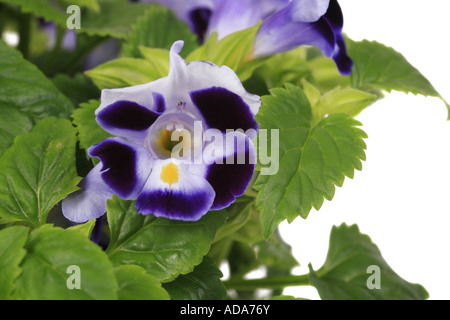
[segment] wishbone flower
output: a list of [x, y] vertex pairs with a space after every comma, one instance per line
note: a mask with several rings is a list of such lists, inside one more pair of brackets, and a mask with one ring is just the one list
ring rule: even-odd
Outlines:
[[136, 201], [136, 208], [140, 214], [186, 221], [198, 220], [210, 210], [219, 210], [228, 206], [245, 191], [253, 175], [256, 159], [255, 149], [251, 141], [256, 135], [258, 126], [254, 118], [261, 104], [260, 97], [246, 92], [237, 76], [230, 68], [203, 61], [186, 62], [178, 55], [183, 46], [183, 41], [176, 41], [170, 50], [170, 69], [167, 77], [145, 84], [120, 89], [102, 90], [100, 107], [96, 110], [96, 120], [101, 127], [114, 136], [88, 149], [88, 154], [101, 160], [80, 183], [80, 190], [69, 195], [62, 203], [63, 214], [68, 219], [79, 223], [102, 216], [106, 211], [106, 201], [114, 194], [123, 199]]
[[334, 60], [340, 73], [344, 75], [350, 75], [353, 63], [347, 53], [346, 45], [342, 34], [343, 26], [343, 15], [337, 0], [144, 0], [148, 2], [158, 2], [174, 11], [178, 17], [187, 23], [193, 32], [197, 34], [201, 42], [215, 31], [219, 40], [232, 33], [252, 27], [261, 21], [261, 25], [256, 35], [253, 54], [255, 58], [270, 56], [277, 53], [289, 51], [303, 45], [313, 45], [320, 49], [324, 55]]

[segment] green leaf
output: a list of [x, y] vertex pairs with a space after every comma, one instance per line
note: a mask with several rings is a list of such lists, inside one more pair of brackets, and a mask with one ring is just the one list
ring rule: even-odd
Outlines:
[[163, 66], [157, 65], [159, 64], [144, 59], [136, 58], [120, 58], [108, 62], [86, 72], [87, 76], [89, 76], [99, 89], [109, 89], [127, 87], [150, 82], [158, 79], [167, 76], [168, 72]]
[[253, 27], [230, 34], [222, 39], [218, 40], [217, 33], [213, 33], [206, 41], [203, 45], [191, 53], [186, 59], [187, 62], [199, 60], [206, 60], [214, 63], [217, 65], [225, 65], [234, 70], [242, 81], [248, 79], [256, 68], [269, 58], [253, 58], [253, 44], [260, 24], [253, 26]]
[[73, 121], [77, 128], [78, 134], [79, 143], [81, 148], [87, 150], [91, 146], [99, 143], [105, 139], [112, 136], [100, 127], [96, 121], [95, 111], [101, 103], [96, 100], [91, 100], [87, 103], [80, 104], [80, 108], [76, 109], [73, 115]]
[[22, 226], [11, 226], [0, 231], [0, 300], [10, 299], [9, 298], [14, 289], [14, 282], [21, 272], [19, 265], [26, 253], [26, 252], [23, 248], [27, 239], [29, 229]]
[[172, 282], [164, 284], [164, 288], [166, 289], [173, 300], [226, 300], [227, 294], [225, 287], [220, 279], [223, 275], [221, 271], [215, 266], [212, 259], [206, 256], [201, 264], [195, 267], [194, 271], [185, 275], [181, 275]]
[[352, 117], [356, 116], [363, 110], [377, 100], [377, 96], [360, 90], [348, 87], [345, 88], [337, 87], [329, 91], [322, 95], [318, 89], [304, 79], [302, 82], [304, 92], [308, 98], [313, 112], [313, 123], [319, 122], [326, 116], [338, 113], [345, 113]]
[[85, 74], [79, 73], [75, 74], [74, 76], [70, 76], [66, 74], [60, 73], [51, 79], [58, 89], [70, 99], [75, 107], [78, 107], [80, 103], [86, 102], [92, 99], [98, 99], [100, 96], [100, 91], [94, 84]]
[[269, 240], [259, 242], [257, 245], [258, 261], [259, 259], [261, 265], [275, 268], [279, 271], [291, 271], [291, 269], [299, 265], [298, 261], [294, 257], [292, 253], [292, 249], [290, 245], [283, 240], [277, 229]]
[[354, 88], [365, 89], [373, 87], [389, 92], [393, 90], [416, 94], [441, 98], [450, 110], [450, 106], [441, 96], [427, 79], [414, 67], [409, 63], [403, 55], [393, 49], [375, 41], [370, 41], [364, 40], [360, 42], [356, 42], [346, 38], [348, 49], [348, 53], [354, 61], [354, 66], [350, 77], [351, 83]]
[[77, 5], [87, 10], [82, 10], [80, 18], [81, 28], [75, 31], [79, 32], [84, 32], [90, 35], [109, 36], [124, 39], [132, 32], [132, 25], [137, 21], [138, 17], [142, 15], [154, 5], [147, 3], [131, 3], [121, 0], [25, 0], [1, 0], [1, 2], [12, 4], [19, 5], [23, 13], [30, 13], [38, 17], [43, 17], [46, 21], [50, 21], [63, 28], [67, 28], [67, 19], [71, 16], [66, 12], [69, 5]]
[[25, 60], [17, 50], [10, 48], [2, 41], [0, 41], [0, 102], [1, 104], [16, 108], [38, 119], [50, 116], [55, 116], [68, 118], [73, 110], [73, 106], [70, 100], [60, 93], [53, 83], [42, 74], [37, 67]]
[[278, 88], [271, 90], [272, 95], [262, 97], [262, 106], [259, 113], [256, 117], [261, 129], [279, 129], [279, 171], [271, 175], [259, 175], [254, 187], [259, 191], [256, 206], [260, 210], [263, 235], [268, 239], [280, 222], [286, 219], [291, 222], [299, 215], [305, 219], [313, 207], [318, 210], [322, 206], [324, 199], [331, 200], [335, 192], [335, 186], [342, 186], [345, 177], [353, 178], [354, 170], [362, 170], [361, 160], [365, 160], [365, 151], [366, 146], [362, 138], [368, 137], [361, 129], [357, 128], [361, 124], [346, 114], [339, 113], [331, 115], [314, 124], [310, 105], [305, 95], [301, 89], [292, 85], [286, 85], [286, 89]]
[[[421, 285], [409, 283], [394, 272], [383, 258], [380, 251], [367, 235], [361, 233], [356, 225], [348, 226], [344, 224], [338, 227], [333, 226], [330, 236], [328, 253], [325, 263], [319, 270], [314, 271], [310, 265], [310, 282], [318, 291], [321, 298], [328, 300], [375, 300], [422, 300], [428, 298], [428, 293]], [[368, 267], [372, 266], [379, 268], [379, 288], [371, 286], [377, 281], [369, 278], [376, 273]]]
[[169, 50], [174, 42], [178, 40], [184, 40], [183, 52], [189, 53], [198, 47], [197, 38], [190, 30], [188, 26], [175, 15], [171, 10], [155, 4], [143, 16], [138, 19], [137, 23], [133, 27], [133, 32], [125, 42], [123, 46], [123, 56], [128, 57], [142, 58], [142, 55], [138, 47], [159, 48]]
[[166, 290], [162, 287], [160, 282], [152, 276], [147, 273], [144, 268], [134, 265], [122, 265], [114, 268], [114, 272], [118, 282], [119, 286], [118, 296], [119, 300], [169, 300], [170, 297]]
[[212, 212], [206, 215], [198, 221], [188, 222], [158, 218], [151, 215], [145, 216], [138, 214], [133, 201], [125, 201], [113, 196], [113, 199], [107, 201], [107, 216], [111, 231], [110, 244], [106, 251], [114, 265], [133, 264], [144, 267], [147, 272], [162, 282], [171, 281], [181, 274], [186, 274], [192, 271], [196, 265], [200, 264], [207, 253], [218, 229], [225, 221], [225, 216]]
[[29, 116], [22, 112], [16, 108], [1, 104], [0, 102], [0, 110], [1, 114], [0, 121], [0, 156], [13, 144], [15, 137], [28, 132], [33, 128], [33, 123]]
[[[47, 21], [51, 21], [63, 27], [66, 27], [66, 21], [68, 17], [66, 14], [66, 6], [62, 3], [57, 1], [41, 0], [1, 0], [1, 2], [20, 6], [21, 12], [24, 13], [30, 13], [38, 17], [42, 17]], [[78, 0], [75, 0], [71, 3], [76, 5]]]
[[[27, 253], [20, 266], [23, 272], [16, 282], [16, 287], [13, 295], [14, 299], [29, 300], [65, 300], [72, 299], [76, 300], [85, 299], [101, 300], [117, 299], [118, 286], [111, 263], [99, 246], [95, 244], [78, 231], [55, 228], [49, 225], [44, 225], [31, 233], [25, 246]], [[70, 266], [78, 266], [80, 288], [71, 288], [68, 283], [72, 284], [77, 281], [70, 276], [77, 277], [76, 271], [71, 271]]]
[[82, 224], [77, 224], [66, 229], [69, 230], [74, 230], [79, 232], [84, 235], [89, 239], [91, 238], [91, 234], [93, 230], [95, 225], [96, 219], [92, 219]]
[[271, 300], [307, 300], [309, 299], [301, 298], [297, 298], [293, 296], [283, 295], [277, 295], [279, 296], [275, 296], [270, 299]]
[[14, 143], [3, 155], [0, 159], [0, 208], [0, 215], [2, 222], [11, 221], [20, 221], [30, 226], [35, 227], [46, 223], [46, 219], [49, 212], [56, 204], [70, 193], [76, 190], [79, 179], [75, 165], [75, 147], [76, 141], [75, 130], [68, 120], [51, 117], [40, 121], [31, 132], [16, 138]]
[[87, 33], [88, 35], [109, 36], [121, 39], [126, 39], [129, 37], [133, 30], [132, 26], [136, 23], [139, 17], [146, 14], [147, 10], [151, 9], [155, 5], [147, 3], [130, 3], [129, 1], [117, 0], [99, 0], [100, 7], [100, 11], [88, 10], [82, 15], [81, 22], [81, 28], [77, 31]]

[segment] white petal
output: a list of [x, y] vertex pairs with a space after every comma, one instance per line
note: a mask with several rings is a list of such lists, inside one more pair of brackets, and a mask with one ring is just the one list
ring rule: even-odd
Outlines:
[[85, 178], [81, 181], [79, 185], [81, 189], [71, 194], [62, 201], [62, 211], [64, 216], [71, 221], [79, 223], [83, 223], [89, 220], [98, 218], [106, 213], [106, 205], [107, 199], [112, 197], [112, 191], [103, 181], [101, 177], [101, 170], [102, 164], [100, 163], [95, 166]]

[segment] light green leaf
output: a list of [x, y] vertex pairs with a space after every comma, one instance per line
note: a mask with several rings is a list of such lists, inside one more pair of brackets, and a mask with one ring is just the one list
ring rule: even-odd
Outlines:
[[162, 287], [160, 282], [152, 276], [147, 273], [144, 268], [134, 265], [122, 265], [114, 268], [114, 272], [118, 282], [119, 286], [118, 296], [119, 300], [169, 300], [170, 297], [166, 290]]
[[168, 73], [168, 69], [162, 68], [156, 63], [143, 59], [137, 58], [119, 58], [108, 62], [86, 72], [99, 89], [109, 89], [127, 87], [150, 82], [166, 76]]
[[271, 91], [272, 95], [262, 97], [262, 106], [260, 112], [256, 117], [261, 129], [279, 129], [279, 169], [277, 173], [272, 175], [259, 175], [254, 187], [259, 191], [256, 205], [261, 214], [261, 223], [264, 237], [268, 238], [279, 224], [286, 219], [290, 222], [299, 216], [306, 218], [313, 206], [318, 210], [322, 206], [324, 199], [331, 200], [334, 195], [336, 186], [342, 186], [345, 177], [353, 178], [354, 170], [362, 170], [361, 160], [365, 160], [365, 151], [366, 146], [362, 138], [368, 137], [361, 129], [357, 128], [361, 124], [346, 114], [339, 113], [331, 115], [314, 124], [310, 105], [305, 95], [301, 89], [292, 85], [286, 85], [286, 89], [276, 88]]
[[207, 254], [218, 229], [225, 221], [225, 216], [213, 211], [197, 221], [189, 222], [157, 218], [151, 215], [145, 216], [138, 214], [133, 201], [125, 201], [113, 196], [113, 199], [107, 201], [107, 216], [111, 231], [110, 243], [106, 252], [115, 265], [134, 264], [145, 268], [147, 272], [162, 282], [172, 281], [181, 274], [186, 274], [190, 272], [203, 260], [203, 256]]
[[[117, 299], [118, 285], [113, 271], [113, 267], [106, 255], [99, 246], [95, 244], [78, 231], [55, 228], [49, 225], [44, 225], [31, 233], [25, 246], [27, 253], [20, 266], [23, 271], [21, 275], [17, 280], [13, 298], [23, 300], [66, 300], [70, 299], [77, 300], [85, 299], [102, 300]], [[79, 270], [71, 270], [69, 266], [77, 266]], [[79, 289], [70, 286], [79, 282]]]
[[185, 275], [180, 275], [178, 278], [171, 282], [164, 284], [164, 288], [168, 291], [172, 300], [224, 300], [228, 296], [224, 285], [220, 279], [223, 275], [221, 271], [215, 266], [212, 259], [206, 256], [201, 264], [195, 267], [195, 268], [192, 272]]
[[219, 41], [217, 37], [217, 33], [213, 33], [206, 41], [203, 45], [191, 53], [186, 59], [187, 62], [199, 60], [204, 60], [212, 62], [218, 65], [225, 65], [234, 70], [242, 81], [243, 81], [249, 78], [254, 70], [263, 62], [269, 58], [253, 58], [253, 44], [260, 24], [253, 26], [253, 27], [230, 34]]
[[345, 88], [337, 87], [329, 91], [322, 95], [318, 89], [304, 79], [302, 82], [304, 92], [308, 98], [313, 112], [313, 123], [319, 122], [326, 116], [338, 113], [345, 113], [352, 117], [356, 116], [363, 110], [377, 100], [377, 96], [367, 92], [348, 87]]
[[21, 272], [19, 265], [26, 253], [26, 252], [23, 248], [27, 239], [29, 229], [22, 226], [11, 226], [0, 231], [0, 300], [10, 299], [9, 298], [14, 289], [14, 282]]
[[155, 4], [143, 16], [138, 19], [137, 23], [133, 27], [133, 31], [123, 45], [123, 56], [128, 57], [142, 58], [142, 54], [139, 50], [140, 46], [151, 48], [159, 48], [169, 50], [174, 42], [180, 40], [184, 41], [182, 53], [189, 53], [199, 46], [196, 37], [185, 23], [176, 17], [176, 16], [171, 10]]
[[69, 117], [73, 110], [73, 106], [70, 100], [58, 91], [54, 84], [50, 80], [46, 78], [38, 68], [24, 59], [20, 53], [16, 50], [8, 47], [4, 42], [0, 40], [0, 104], [16, 108], [38, 119], [50, 116]]
[[[328, 300], [421, 300], [428, 298], [428, 293], [421, 285], [409, 283], [394, 272], [383, 258], [380, 251], [367, 235], [361, 233], [356, 225], [349, 226], [343, 224], [338, 227], [334, 226], [331, 232], [327, 257], [325, 263], [319, 270], [314, 271], [310, 265], [310, 282], [318, 291], [321, 298]], [[375, 268], [379, 268], [379, 275], [375, 274]], [[376, 287], [379, 279], [378, 288]]]
[[[364, 90], [370, 88], [377, 88], [389, 92], [393, 90], [407, 93], [420, 94], [426, 96], [438, 97], [443, 99], [430, 82], [413, 66], [409, 63], [403, 55], [393, 49], [375, 41], [370, 41], [364, 40], [360, 42], [356, 42], [346, 38], [349, 56], [354, 60], [354, 65], [350, 78], [352, 87]], [[450, 106], [445, 100], [445, 102], [450, 111]]]
[[86, 236], [89, 240], [90, 239], [92, 231], [95, 225], [96, 221], [96, 219], [92, 219], [82, 224], [75, 225], [68, 228], [66, 229], [69, 230], [74, 230], [79, 232]]
[[75, 130], [68, 120], [51, 117], [40, 121], [31, 132], [17, 137], [14, 144], [0, 158], [0, 207], [0, 215], [2, 222], [11, 221], [20, 221], [32, 227], [36, 227], [45, 223], [50, 209], [70, 193], [77, 190], [77, 185], [80, 179], [77, 175], [75, 164], [75, 147], [76, 141]]
[[16, 108], [1, 104], [0, 102], [0, 111], [1, 115], [0, 120], [0, 157], [13, 143], [15, 137], [28, 132], [33, 128], [33, 123], [30, 117], [21, 111]]
[[90, 100], [89, 102], [80, 104], [80, 108], [76, 109], [73, 115], [73, 121], [77, 128], [78, 134], [79, 143], [81, 148], [87, 150], [91, 146], [99, 143], [105, 139], [112, 136], [100, 127], [96, 121], [95, 111], [101, 103], [96, 100]]

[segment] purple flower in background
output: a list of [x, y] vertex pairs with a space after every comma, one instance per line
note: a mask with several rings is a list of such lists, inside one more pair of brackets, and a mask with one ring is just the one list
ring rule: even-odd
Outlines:
[[328, 57], [332, 57], [341, 73], [345, 75], [350, 74], [353, 63], [351, 59], [347, 55], [345, 42], [342, 34], [343, 20], [342, 12], [337, 0], [294, 0], [287, 6], [264, 21], [261, 26], [256, 37], [254, 55], [258, 57], [266, 56], [274, 54], [278, 52], [288, 51], [302, 45], [313, 45], [319, 48]]
[[186, 22], [199, 37], [200, 42], [215, 31], [220, 39], [237, 31], [252, 27], [260, 21], [263, 21], [254, 42], [254, 57], [260, 57], [269, 56], [277, 53], [291, 50], [303, 45], [312, 45], [317, 47], [328, 57], [333, 58], [340, 72], [345, 75], [350, 74], [353, 63], [347, 54], [346, 47], [342, 33], [343, 23], [343, 15], [337, 0], [146, 0], [152, 2], [158, 2], [174, 10], [179, 18]]
[[172, 47], [170, 53], [170, 71], [167, 77], [145, 84], [120, 89], [102, 90], [100, 107], [96, 110], [96, 120], [101, 127], [114, 136], [88, 149], [88, 154], [101, 160], [80, 183], [80, 189], [63, 200], [62, 209], [65, 217], [75, 222], [82, 222], [102, 216], [106, 210], [106, 201], [113, 193], [123, 199], [136, 200], [136, 208], [140, 214], [187, 221], [199, 219], [210, 210], [218, 210], [228, 206], [245, 191], [253, 175], [256, 158], [254, 146], [251, 141], [259, 128], [253, 116], [258, 112], [261, 102], [259, 97], [246, 92], [236, 74], [226, 66], [218, 66], [206, 61], [195, 61], [188, 64], [178, 55], [184, 43], [178, 40]]

